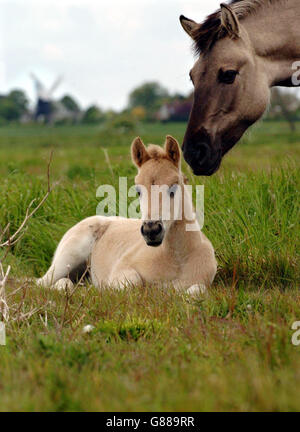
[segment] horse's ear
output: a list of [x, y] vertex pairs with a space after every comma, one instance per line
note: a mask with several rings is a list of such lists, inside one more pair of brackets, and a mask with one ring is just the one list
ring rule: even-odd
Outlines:
[[137, 137], [133, 142], [131, 147], [131, 151], [132, 159], [135, 164], [137, 167], [141, 167], [146, 161], [150, 159], [150, 157], [145, 146], [140, 137]]
[[239, 38], [240, 36], [240, 26], [239, 21], [237, 16], [233, 10], [229, 5], [223, 3], [220, 5], [221, 9], [221, 22], [222, 26], [227, 32], [230, 37], [235, 38]]
[[176, 139], [169, 135], [166, 138], [165, 146], [165, 150], [169, 159], [173, 162], [176, 167], [179, 167], [180, 161], [180, 148], [178, 143]]
[[186, 16], [181, 15], [179, 19], [180, 19], [180, 22], [183, 28], [190, 37], [194, 39], [195, 37], [195, 31], [200, 28], [200, 24], [199, 24], [194, 21], [190, 19], [185, 17]]

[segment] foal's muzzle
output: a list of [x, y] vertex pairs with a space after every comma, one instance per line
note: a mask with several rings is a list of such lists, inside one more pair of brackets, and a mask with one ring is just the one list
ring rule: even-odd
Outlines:
[[144, 221], [141, 228], [141, 232], [148, 246], [156, 247], [161, 245], [164, 238], [165, 232], [163, 225], [161, 221]]

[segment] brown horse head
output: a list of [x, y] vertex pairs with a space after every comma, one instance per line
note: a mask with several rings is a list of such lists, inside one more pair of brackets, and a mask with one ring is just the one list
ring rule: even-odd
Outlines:
[[195, 43], [195, 47], [200, 56], [190, 72], [190, 76], [194, 86], [194, 101], [183, 145], [184, 158], [191, 167], [196, 175], [212, 175], [219, 168], [223, 156], [237, 143], [249, 126], [256, 122], [263, 114], [269, 102], [270, 96], [268, 77], [264, 67], [264, 62], [254, 51], [248, 32], [239, 17], [245, 15], [245, 8], [249, 7], [249, 1], [234, 1], [231, 7], [222, 3], [221, 9], [209, 17], [203, 24], [199, 24], [181, 15], [180, 20], [185, 31], [191, 36]]

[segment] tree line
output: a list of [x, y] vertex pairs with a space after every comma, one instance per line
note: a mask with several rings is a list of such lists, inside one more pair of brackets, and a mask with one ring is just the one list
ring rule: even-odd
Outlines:
[[[124, 123], [131, 121], [187, 121], [193, 101], [193, 94], [184, 95], [178, 93], [172, 94], [158, 82], [147, 82], [140, 85], [131, 91], [128, 97], [128, 102], [126, 108], [121, 112], [108, 111], [102, 110], [98, 105], [92, 105], [85, 109], [82, 109], [76, 99], [72, 96], [67, 94], [58, 100], [51, 102], [54, 122], [58, 124], [73, 123], [98, 124], [106, 122], [117, 118]], [[34, 115], [34, 108], [30, 107], [29, 99], [24, 91], [16, 88], [5, 95], [0, 95], [0, 125], [15, 122], [20, 122], [24, 123], [33, 121]], [[266, 119], [269, 120], [286, 120], [293, 131], [295, 128], [295, 122], [300, 120], [300, 101], [295, 91], [292, 93], [284, 90], [274, 89], [272, 92], [272, 97], [270, 107]]]

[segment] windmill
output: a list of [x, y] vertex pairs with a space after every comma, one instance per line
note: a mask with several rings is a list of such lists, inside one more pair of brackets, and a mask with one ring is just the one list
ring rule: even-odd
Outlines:
[[53, 106], [52, 101], [52, 96], [54, 92], [62, 81], [62, 77], [58, 77], [54, 82], [52, 86], [47, 90], [40, 80], [31, 72], [31, 77], [34, 82], [37, 95], [37, 101], [35, 113], [34, 118], [36, 122], [42, 117], [46, 123], [50, 123], [51, 121], [52, 110]]

